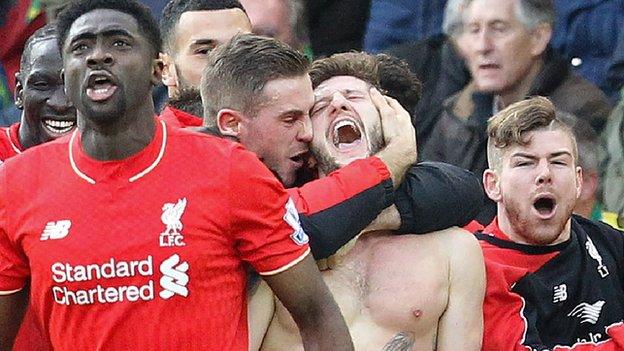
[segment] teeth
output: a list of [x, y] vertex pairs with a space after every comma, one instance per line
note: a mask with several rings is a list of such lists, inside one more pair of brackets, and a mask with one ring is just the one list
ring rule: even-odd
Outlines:
[[60, 128], [73, 127], [75, 123], [74, 121], [62, 121], [52, 120], [46, 119], [48, 120], [44, 120], [44, 123], [49, 126], [51, 127]]
[[47, 119], [43, 121], [45, 126], [49, 129], [56, 133], [64, 133], [68, 132], [75, 126], [75, 122], [73, 121], [59, 121]]
[[108, 90], [108, 88], [98, 88], [100, 89], [95, 89], [94, 92], [98, 94], [103, 94], [107, 92]]
[[334, 127], [334, 132], [337, 132], [340, 128], [345, 126], [349, 126], [353, 128], [356, 128], [356, 124], [353, 121], [345, 119], [337, 123]]

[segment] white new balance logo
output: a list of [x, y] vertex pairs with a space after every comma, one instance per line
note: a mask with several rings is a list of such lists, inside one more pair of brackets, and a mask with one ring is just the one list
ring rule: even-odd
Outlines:
[[568, 315], [569, 316], [576, 317], [581, 319], [581, 323], [587, 323], [596, 324], [600, 316], [601, 311], [605, 303], [605, 301], [600, 300], [593, 304], [589, 304], [584, 302], [576, 306]]
[[160, 281], [160, 285], [164, 290], [159, 293], [159, 296], [164, 299], [168, 299], [177, 294], [187, 298], [188, 294], [188, 290], [186, 286], [189, 281], [189, 277], [186, 273], [190, 267], [187, 262], [180, 263], [180, 259], [179, 255], [175, 254], [174, 255], [163, 261], [160, 266], [160, 270], [163, 275]]
[[60, 220], [55, 222], [53, 221], [47, 223], [40, 238], [41, 242], [50, 239], [61, 239], [65, 237], [69, 234], [69, 230], [71, 226], [71, 220]]

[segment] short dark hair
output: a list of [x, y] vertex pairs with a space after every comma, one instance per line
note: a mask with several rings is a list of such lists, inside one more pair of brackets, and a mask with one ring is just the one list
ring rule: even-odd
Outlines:
[[373, 55], [362, 52], [350, 52], [336, 54], [313, 62], [310, 72], [313, 88], [315, 88], [323, 82], [335, 76], [351, 76], [362, 80], [374, 86], [387, 95], [397, 99], [404, 108], [409, 111], [413, 110], [420, 97], [421, 85], [419, 81], [409, 68], [406, 62], [390, 55], [382, 54]]
[[174, 30], [182, 14], [186, 12], [197, 11], [214, 11], [230, 9], [239, 9], [246, 13], [244, 8], [238, 0], [170, 0], [163, 10], [160, 22], [160, 27], [166, 51], [170, 51], [173, 47]]
[[275, 39], [249, 34], [237, 34], [228, 42], [219, 46], [209, 54], [202, 78], [201, 87], [201, 95], [204, 106], [204, 121], [207, 126], [215, 126], [218, 111], [224, 108], [231, 108], [245, 113], [251, 117], [255, 114], [257, 106], [263, 101], [260, 94], [266, 83], [274, 79], [298, 77], [308, 73], [310, 63], [304, 55], [286, 44]]
[[97, 9], [109, 9], [119, 11], [130, 15], [137, 21], [139, 29], [146, 38], [152, 47], [154, 56], [157, 58], [162, 46], [162, 41], [157, 22], [149, 8], [135, 0], [82, 0], [73, 2], [69, 5], [60, 13], [58, 18], [59, 46], [61, 52], [71, 26], [78, 18], [87, 13]]
[[34, 32], [27, 40], [24, 47], [20, 62], [20, 75], [30, 71], [31, 57], [32, 48], [38, 43], [47, 40], [57, 39], [58, 35], [57, 29], [55, 24], [48, 24]]

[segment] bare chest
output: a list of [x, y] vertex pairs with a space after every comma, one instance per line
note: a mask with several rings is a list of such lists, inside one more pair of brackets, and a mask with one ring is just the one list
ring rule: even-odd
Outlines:
[[433, 236], [391, 236], [380, 234], [371, 234], [358, 240], [355, 246], [338, 266], [331, 270], [323, 272], [324, 277], [354, 334], [358, 332], [359, 325], [368, 331], [370, 324], [392, 333], [407, 331], [418, 335], [434, 333], [439, 319], [446, 307], [448, 296], [448, 257]]

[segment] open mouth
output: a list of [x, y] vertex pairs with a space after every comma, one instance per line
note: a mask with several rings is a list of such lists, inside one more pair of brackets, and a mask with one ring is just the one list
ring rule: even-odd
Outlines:
[[113, 95], [117, 88], [109, 76], [104, 74], [93, 74], [89, 77], [88, 86], [86, 92], [87, 96], [93, 101], [104, 101], [108, 99]]
[[66, 134], [74, 128], [76, 124], [76, 120], [68, 121], [48, 119], [43, 119], [42, 121], [44, 128], [53, 134]]
[[552, 216], [554, 212], [556, 206], [556, 202], [553, 198], [547, 197], [541, 197], [534, 201], [533, 206], [541, 217], [548, 218]]
[[309, 153], [306, 151], [307, 152], [302, 152], [294, 156], [289, 158], [291, 161], [297, 164], [301, 167], [305, 162]]
[[339, 150], [343, 150], [351, 148], [356, 146], [360, 144], [362, 140], [362, 132], [360, 128], [355, 121], [348, 119], [343, 119], [336, 123], [333, 128], [333, 136], [332, 140], [335, 147]]

